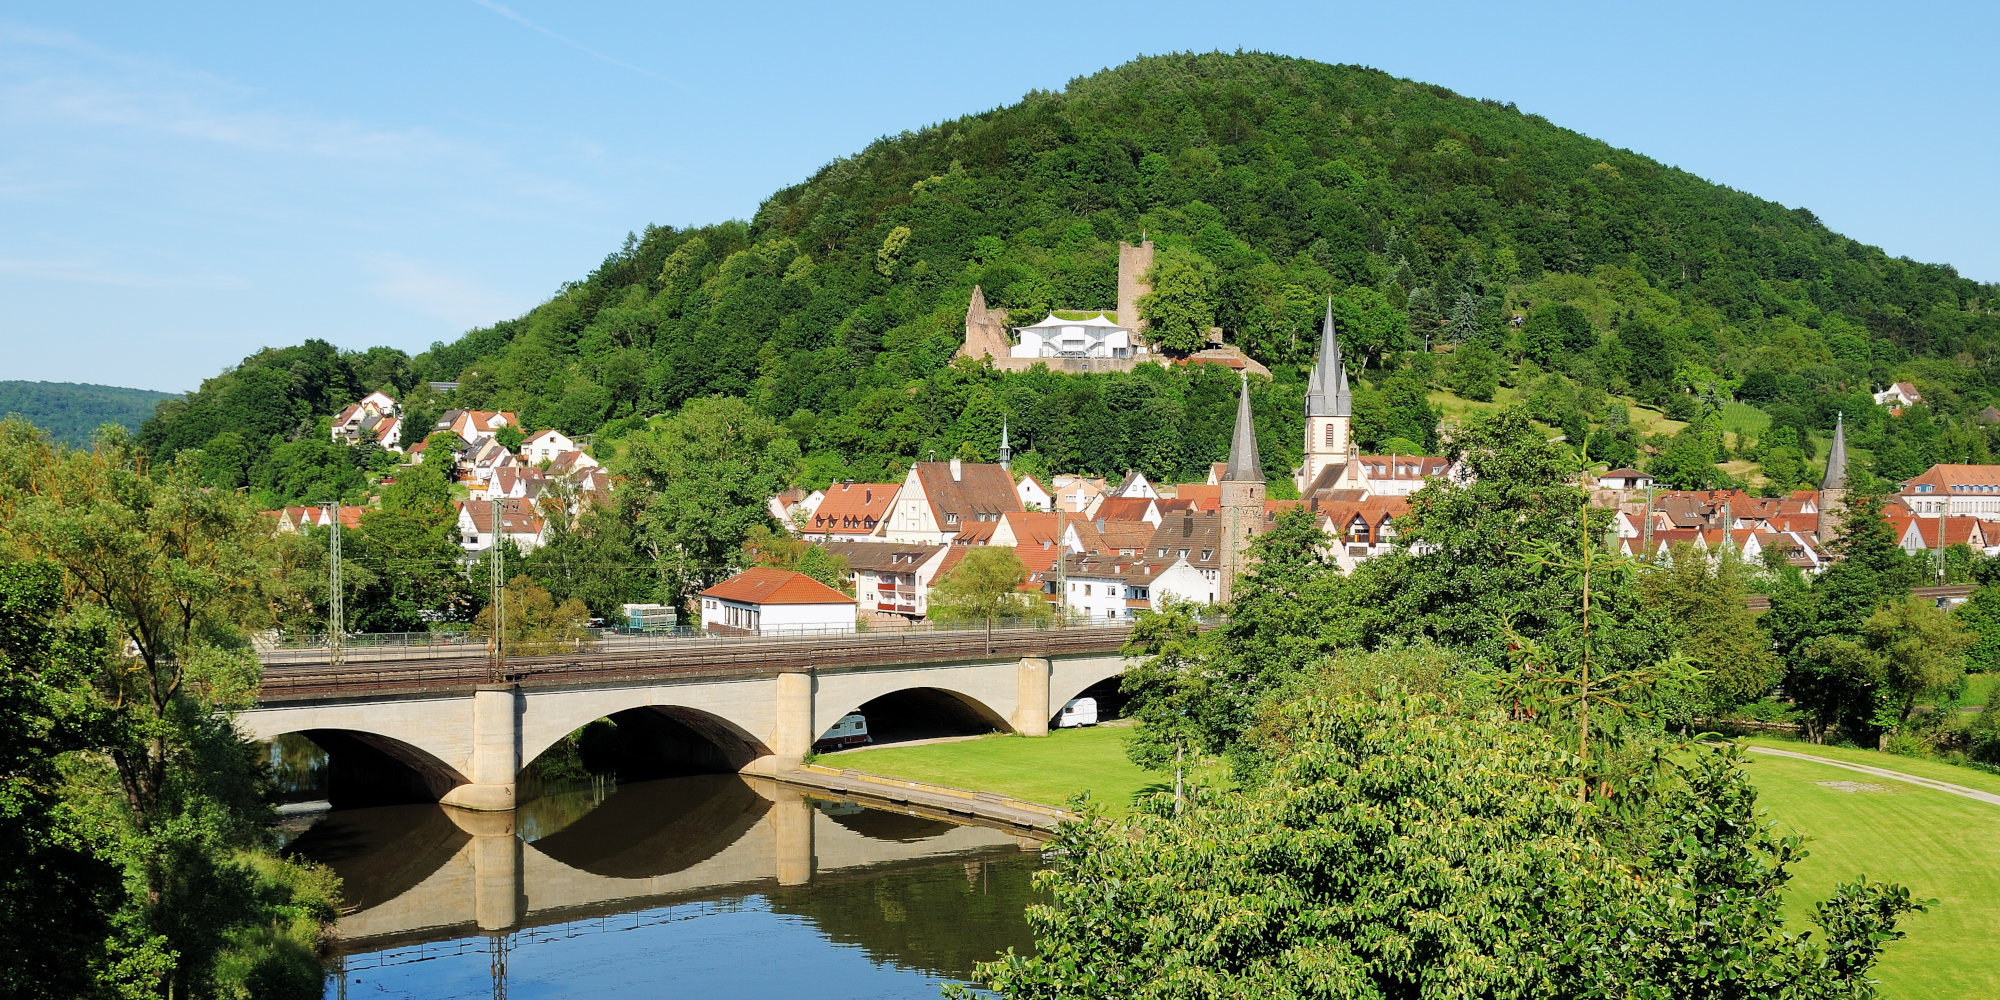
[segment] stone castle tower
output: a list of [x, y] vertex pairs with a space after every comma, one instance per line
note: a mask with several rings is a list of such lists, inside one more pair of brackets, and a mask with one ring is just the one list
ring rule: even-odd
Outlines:
[[1847, 514], [1847, 490], [1846, 477], [1847, 453], [1844, 437], [1844, 413], [1837, 417], [1836, 427], [1829, 452], [1824, 476], [1818, 492], [1817, 505], [1819, 509], [1819, 537], [1823, 543], [1831, 543], [1839, 533]]
[[1137, 299], [1151, 292], [1151, 286], [1143, 279], [1153, 266], [1154, 244], [1149, 240], [1143, 240], [1137, 247], [1120, 241], [1117, 287], [1116, 320], [1120, 326], [1137, 334], [1143, 334], [1145, 324], [1138, 314]]
[[1261, 468], [1246, 376], [1241, 385], [1236, 419], [1227, 463], [1219, 481], [1219, 598], [1225, 602], [1232, 600], [1235, 578], [1248, 566], [1248, 549], [1252, 540], [1264, 528], [1264, 505], [1267, 487]]
[[1302, 492], [1312, 485], [1329, 466], [1345, 466], [1354, 448], [1350, 431], [1352, 403], [1350, 388], [1339, 347], [1329, 296], [1319, 351], [1310, 374], [1307, 391], [1304, 462], [1299, 472], [1297, 484]]

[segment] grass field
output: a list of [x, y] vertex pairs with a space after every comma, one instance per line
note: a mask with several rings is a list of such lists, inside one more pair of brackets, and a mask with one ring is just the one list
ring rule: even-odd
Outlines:
[[[1917, 897], [1939, 899], [1939, 906], [1904, 923], [1910, 937], [1889, 946], [1877, 970], [1885, 995], [1903, 1000], [2000, 996], [2000, 957], [1988, 950], [2000, 936], [2000, 807], [1944, 793], [1812, 762], [1753, 755], [1749, 769], [1769, 819], [1781, 832], [1803, 834], [1810, 855], [1797, 869], [1788, 900], [1789, 914], [1799, 929], [1809, 929], [1810, 905], [1829, 896], [1836, 884], [1861, 876], [1908, 885]], [[1946, 765], [1851, 750], [1819, 754], [1840, 759], [1856, 754], [1863, 762], [1979, 788], [2000, 778]], [[1785, 748], [1815, 753], [1823, 749], [1792, 745]], [[1863, 789], [1849, 792], [1827, 782]]]
[[1739, 436], [1747, 435], [1754, 436], [1762, 433], [1770, 425], [1770, 418], [1768, 414], [1752, 405], [1736, 401], [1732, 401], [1724, 405], [1720, 415], [1720, 424], [1722, 429]]
[[959, 788], [998, 792], [1026, 800], [1060, 806], [1084, 790], [1110, 814], [1126, 813], [1136, 793], [1172, 786], [1170, 775], [1162, 786], [1161, 776], [1141, 769], [1126, 759], [1123, 740], [1132, 729], [1119, 725], [1053, 731], [1046, 739], [997, 734], [972, 740], [911, 746], [890, 746], [841, 753], [822, 760], [827, 765]]

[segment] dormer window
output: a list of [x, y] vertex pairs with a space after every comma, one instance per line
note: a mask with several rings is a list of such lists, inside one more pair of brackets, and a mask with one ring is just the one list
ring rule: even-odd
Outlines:
[[947, 513], [946, 518], [946, 523], [951, 524], [957, 524], [959, 519], [957, 513]]
[[1212, 558], [1213, 550], [1205, 550], [1202, 550], [1200, 559], [1206, 561]]

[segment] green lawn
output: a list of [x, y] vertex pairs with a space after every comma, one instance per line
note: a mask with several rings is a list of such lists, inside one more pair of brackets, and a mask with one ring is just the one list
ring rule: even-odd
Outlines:
[[[1886, 996], [1904, 998], [2000, 997], [2000, 964], [1988, 949], [2000, 936], [2000, 807], [1941, 792], [1811, 762], [1752, 754], [1750, 772], [1760, 792], [1760, 803], [1781, 832], [1805, 835], [1810, 856], [1797, 869], [1788, 900], [1792, 920], [1806, 930], [1811, 904], [1827, 897], [1837, 883], [1860, 877], [1907, 884], [1916, 896], [1940, 900], [1939, 906], [1904, 923], [1910, 937], [1889, 946], [1877, 971]], [[1974, 787], [1995, 783], [1992, 776], [1944, 765], [1867, 752], [1779, 745], [1842, 760], [1858, 755], [1864, 762]], [[1845, 791], [1822, 782], [1852, 782], [1882, 790]]]
[[[1953, 783], [1981, 791], [2000, 794], [2000, 775], [1925, 759], [1900, 756], [1862, 749], [1815, 745], [1801, 741], [1764, 736], [1740, 738], [1743, 744], [1770, 747], [1852, 763], [1868, 765], [1902, 772], [1925, 778]], [[1857, 775], [1857, 780], [1873, 780], [1864, 775]]]
[[[1134, 766], [1124, 754], [1124, 739], [1133, 730], [1123, 725], [1057, 730], [1044, 739], [997, 734], [970, 740], [914, 746], [890, 746], [842, 753], [819, 760], [824, 765], [973, 790], [994, 791], [1025, 800], [1060, 806], [1085, 789], [1111, 814], [1124, 813], [1137, 793], [1163, 787], [1160, 776]], [[1170, 775], [1164, 787], [1171, 787]]]
[[1752, 405], [1736, 401], [1732, 401], [1725, 404], [1720, 414], [1720, 424], [1723, 430], [1742, 436], [1747, 435], [1754, 436], [1762, 433], [1770, 425], [1770, 418], [1768, 414]]

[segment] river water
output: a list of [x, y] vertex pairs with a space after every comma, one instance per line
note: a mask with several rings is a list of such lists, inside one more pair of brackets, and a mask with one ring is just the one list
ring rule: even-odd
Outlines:
[[511, 814], [470, 813], [429, 804], [323, 812], [294, 824], [288, 851], [329, 865], [342, 877], [347, 905], [325, 991], [328, 998], [759, 997], [860, 998], [937, 997], [942, 982], [965, 980], [976, 962], [1033, 946], [1024, 915], [1039, 857], [1036, 843], [1004, 831], [867, 808], [760, 779], [734, 775], [702, 775], [623, 784], [605, 783], [536, 799]]

